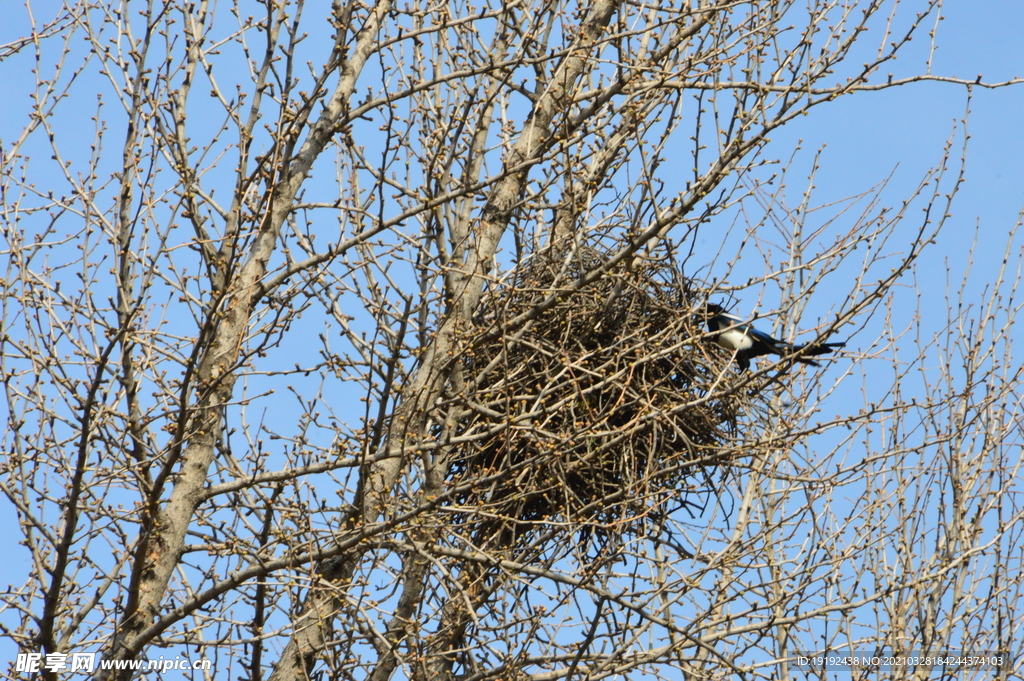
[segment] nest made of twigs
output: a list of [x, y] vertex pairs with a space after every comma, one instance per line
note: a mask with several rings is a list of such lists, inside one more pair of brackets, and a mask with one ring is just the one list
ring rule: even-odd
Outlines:
[[538, 254], [515, 270], [507, 283], [489, 290], [467, 342], [458, 385], [453, 385], [451, 399], [459, 406], [454, 426], [447, 429], [453, 453], [448, 470], [448, 484], [458, 488], [457, 504], [467, 510], [456, 524], [475, 527], [475, 542], [507, 544], [538, 529], [560, 522], [600, 535], [665, 512], [667, 505], [699, 504], [693, 498], [707, 499], [710, 472], [731, 456], [724, 444], [735, 425], [738, 398], [722, 387], [723, 357], [709, 350], [696, 309], [705, 302], [691, 282], [681, 276], [670, 260], [649, 261], [627, 272], [611, 272], [583, 286], [583, 278], [603, 264], [603, 253], [586, 247], [571, 253]]

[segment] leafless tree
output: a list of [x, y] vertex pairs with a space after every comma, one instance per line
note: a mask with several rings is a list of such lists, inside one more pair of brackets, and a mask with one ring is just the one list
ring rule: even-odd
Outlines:
[[[16, 520], [24, 581], [5, 592], [0, 627], [22, 653], [101, 652], [105, 663], [177, 655], [214, 664], [207, 678], [464, 679], [819, 678], [820, 668], [796, 663], [803, 650], [1004, 652], [1003, 678], [1017, 673], [1021, 548], [1019, 363], [1010, 355], [1019, 259], [1012, 242], [984, 300], [951, 298], [945, 336], [923, 339], [885, 314], [946, 220], [962, 177], [966, 135], [958, 126], [940, 163], [893, 209], [872, 189], [837, 204], [817, 205], [809, 188], [792, 203], [788, 171], [768, 142], [773, 131], [844, 95], [943, 79], [963, 88], [1007, 86], [921, 74], [896, 79], [885, 70], [914, 36], [933, 37], [940, 2], [700, 0], [685, 3], [377, 2], [93, 3], [67, 2], [50, 18], [28, 13], [23, 37], [0, 47], [7, 90], [32, 97], [25, 117], [4, 123], [0, 181], [5, 267], [0, 353], [7, 417], [0, 487]], [[766, 359], [742, 374], [703, 329], [702, 304], [744, 289], [764, 292], [762, 323], [796, 343], [849, 338], [848, 351], [827, 370], [810, 370], [794, 356]], [[960, 674], [962, 669], [930, 663], [892, 667], [891, 679]], [[96, 667], [97, 678], [131, 678], [137, 672]], [[850, 387], [870, 372], [859, 403]], [[698, 246], [709, 237], [723, 249], [710, 255]], [[993, 667], [964, 672], [991, 679]], [[827, 286], [831, 308], [814, 296]]]

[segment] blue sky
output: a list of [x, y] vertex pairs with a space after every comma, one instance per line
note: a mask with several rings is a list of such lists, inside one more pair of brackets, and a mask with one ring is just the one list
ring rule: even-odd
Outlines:
[[[817, 182], [819, 200], [861, 192], [896, 171], [886, 195], [897, 198], [918, 182], [926, 169], [938, 161], [943, 146], [967, 112], [967, 94], [963, 86], [930, 82], [839, 99], [772, 136], [775, 143], [785, 149], [800, 139], [808, 152], [824, 146]], [[954, 219], [927, 258], [933, 267], [949, 257], [954, 271], [963, 269], [967, 246], [973, 241], [975, 225], [981, 226], [981, 253], [1002, 255], [1006, 237], [1024, 206], [1024, 128], [1021, 123], [1024, 106], [1024, 87], [1012, 86], [998, 89], [973, 88], [968, 121], [969, 141], [965, 182], [954, 205]], [[981, 73], [987, 83], [1024, 76], [1024, 47], [1019, 28], [1024, 22], [1024, 3], [1010, 1], [948, 2], [938, 32], [932, 74], [972, 78]], [[892, 71], [922, 71], [929, 45], [918, 39]]]
[[[922, 82], [875, 92], [857, 93], [819, 107], [773, 133], [763, 156], [785, 162], [799, 145], [786, 181], [790, 207], [798, 203], [816, 154], [818, 162], [811, 203], [818, 206], [868, 191], [890, 177], [879, 197], [881, 204], [896, 208], [942, 158], [944, 146], [952, 140], [949, 172], [955, 174], [963, 148], [966, 117], [967, 146], [964, 181], [952, 205], [952, 215], [935, 244], [927, 248], [914, 270], [894, 292], [893, 302], [897, 323], [920, 316], [918, 330], [925, 339], [946, 325], [949, 307], [945, 292], [957, 294], [973, 252], [973, 266], [964, 292], [966, 301], [978, 303], [1006, 249], [1009, 235], [1024, 208], [1024, 131], [1021, 121], [1024, 104], [1024, 86], [1016, 85], [992, 89], [973, 87], [969, 96], [964, 85], [936, 82]], [[899, 77], [924, 72], [929, 53], [933, 55], [931, 74], [972, 79], [982, 74], [984, 82], [994, 83], [1024, 75], [1024, 44], [1018, 28], [1024, 24], [1024, 3], [1004, 2], [948, 3], [932, 49], [923, 33], [905, 48], [899, 59], [883, 68]], [[733, 311], [741, 315], [765, 314], [779, 305], [778, 293], [755, 286], [733, 295]], [[818, 290], [798, 326], [815, 327], [841, 300]], [[720, 246], [725, 220], [703, 231], [695, 267], [711, 261]], [[755, 257], [740, 261], [728, 277], [728, 284], [739, 285], [749, 276], [762, 274], [764, 265]], [[852, 339], [850, 350], [869, 345], [875, 336], [865, 332]], [[725, 257], [732, 257], [740, 232], [725, 236]], [[701, 277], [722, 278], [725, 263], [720, 260]], [[902, 234], [910, 235], [916, 214], [912, 211]], [[841, 217], [837, 229], [846, 228], [855, 215]], [[870, 32], [864, 35], [865, 45], [874, 45], [878, 37]], [[1012, 252], [1018, 253], [1023, 242], [1018, 238]], [[845, 295], [842, 282], [837, 281], [840, 296]], [[898, 251], [903, 243], [895, 242], [891, 250]], [[953, 187], [949, 173], [944, 186]], [[905, 347], [904, 358], [915, 348]]]

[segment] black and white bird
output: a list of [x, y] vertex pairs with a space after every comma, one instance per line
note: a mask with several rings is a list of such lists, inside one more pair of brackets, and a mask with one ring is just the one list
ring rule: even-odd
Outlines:
[[844, 347], [846, 343], [817, 343], [802, 345], [795, 345], [777, 339], [755, 328], [743, 320], [727, 313], [717, 304], [707, 303], [704, 312], [709, 331], [715, 334], [714, 338], [718, 345], [734, 353], [738, 365], [743, 372], [749, 370], [751, 358], [771, 354], [787, 356], [802, 352], [797, 361], [814, 366], [820, 365], [807, 357], [827, 354], [836, 349]]

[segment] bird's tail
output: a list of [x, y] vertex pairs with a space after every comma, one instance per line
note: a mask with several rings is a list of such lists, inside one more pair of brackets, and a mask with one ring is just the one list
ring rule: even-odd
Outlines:
[[791, 351], [793, 353], [801, 352], [803, 356], [797, 358], [797, 361], [814, 366], [821, 366], [816, 362], [806, 356], [816, 356], [830, 353], [835, 350], [845, 346], [846, 342], [837, 342], [831, 343], [809, 344], [796, 346], [792, 346]]

